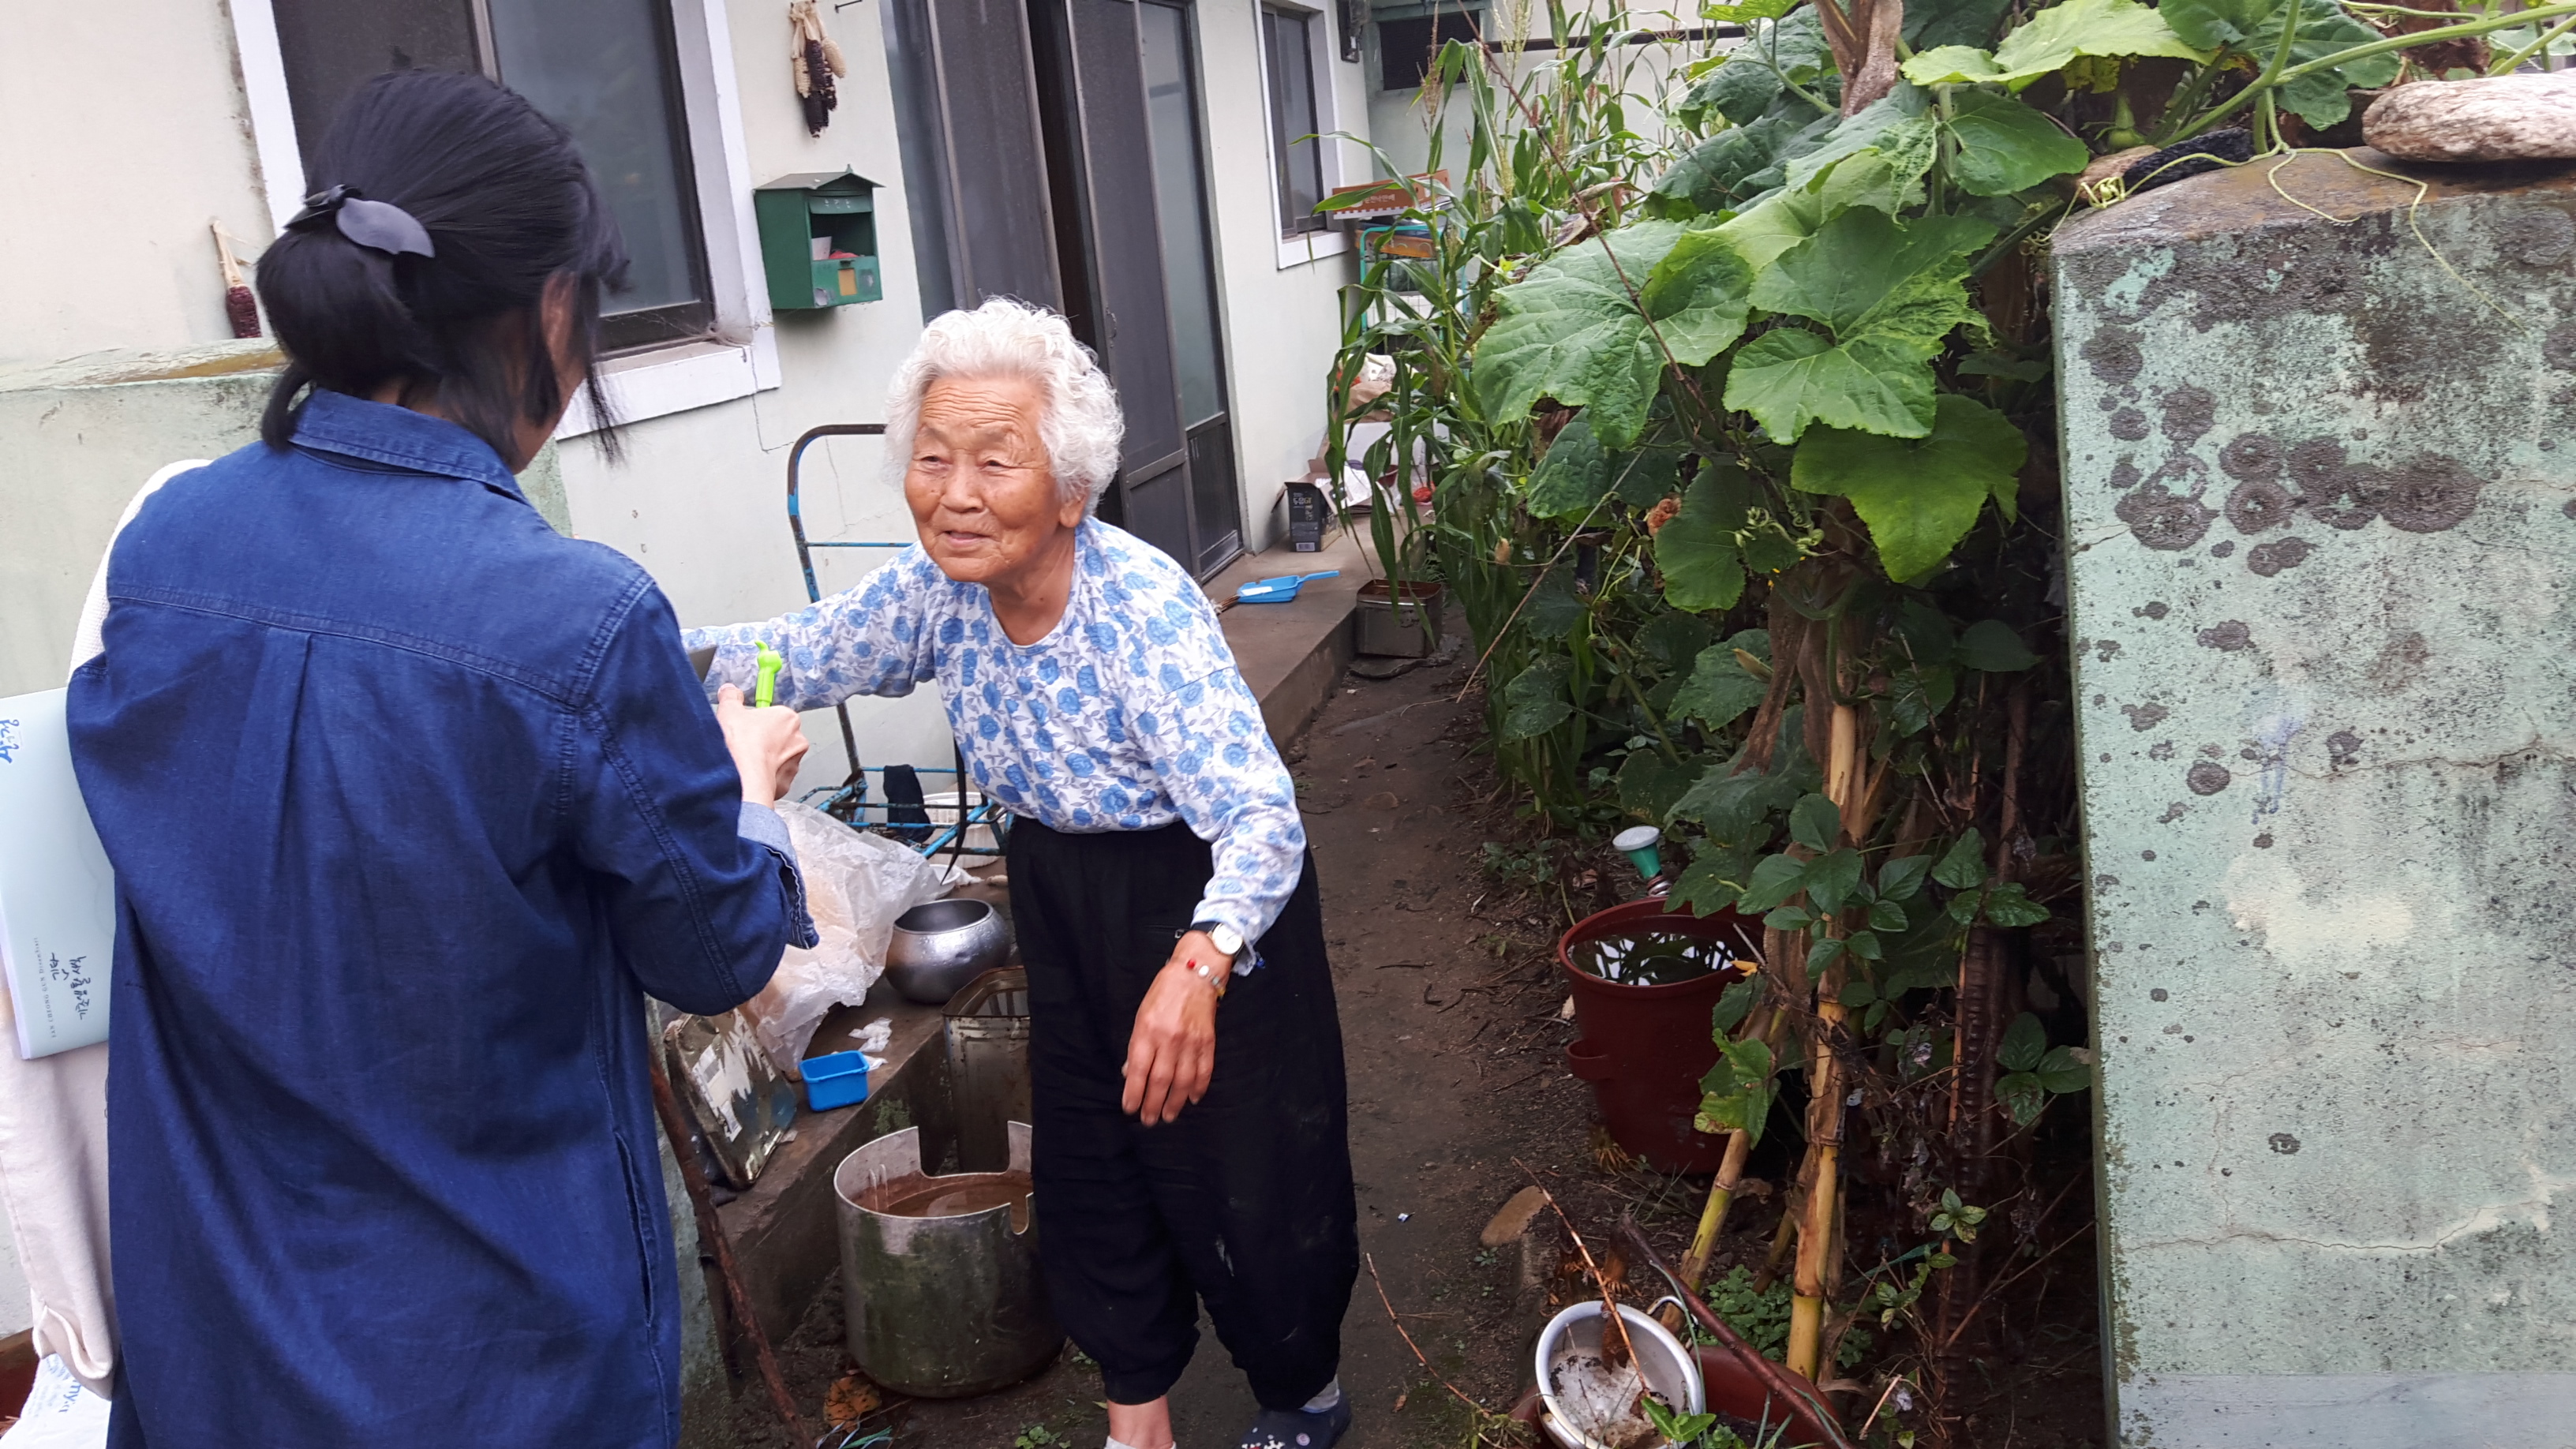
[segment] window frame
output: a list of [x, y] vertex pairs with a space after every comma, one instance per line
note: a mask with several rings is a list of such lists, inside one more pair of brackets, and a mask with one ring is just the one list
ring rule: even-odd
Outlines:
[[[1267, 114], [1277, 207], [1283, 237], [1328, 229], [1328, 218], [1311, 213], [1290, 214], [1297, 178], [1293, 174], [1300, 164], [1310, 166], [1319, 203], [1325, 193], [1324, 177], [1325, 127], [1314, 62], [1319, 32], [1329, 24], [1324, 14], [1278, 3], [1263, 3], [1258, 7], [1265, 74], [1269, 79]], [[1291, 24], [1295, 27], [1307, 82], [1304, 98], [1308, 113], [1301, 119], [1280, 114], [1287, 99], [1281, 92], [1280, 78], [1295, 67], [1295, 62], [1280, 52], [1276, 34]], [[1296, 155], [1297, 146], [1311, 144], [1313, 148], [1304, 158]], [[1314, 136], [1312, 143], [1291, 137]]]
[[[663, 7], [679, 101], [676, 131], [693, 184], [694, 219], [706, 284], [708, 321], [687, 333], [639, 342], [604, 355], [600, 372], [623, 422], [636, 422], [776, 390], [782, 378], [752, 202], [753, 186], [732, 38], [724, 0], [673, 0]], [[304, 171], [275, 20], [269, 0], [234, 0], [228, 5], [263, 190], [276, 230], [301, 209]], [[577, 396], [554, 436], [563, 441], [599, 430], [585, 396]]]
[[1266, 153], [1271, 174], [1268, 185], [1277, 237], [1277, 267], [1283, 270], [1350, 251], [1350, 234], [1330, 227], [1328, 218], [1295, 219], [1286, 214], [1283, 157], [1267, 19], [1272, 12], [1310, 21], [1308, 55], [1321, 195], [1328, 196], [1344, 179], [1342, 147], [1332, 133], [1340, 128], [1339, 66], [1356, 63], [1341, 61], [1334, 11], [1293, 0], [1253, 0], [1252, 48], [1261, 91]]

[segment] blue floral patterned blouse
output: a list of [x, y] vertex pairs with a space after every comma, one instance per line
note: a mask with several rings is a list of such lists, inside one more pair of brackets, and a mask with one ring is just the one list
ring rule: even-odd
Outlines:
[[949, 580], [917, 544], [849, 590], [771, 622], [689, 631], [688, 647], [719, 646], [706, 684], [753, 686], [756, 641], [766, 640], [784, 656], [775, 701], [800, 710], [823, 708], [858, 694], [900, 696], [933, 677], [976, 784], [1015, 814], [1073, 834], [1154, 829], [1179, 819], [1213, 848], [1214, 870], [1194, 919], [1224, 921], [1255, 941], [1269, 928], [1300, 879], [1305, 839], [1291, 781], [1204, 593], [1170, 556], [1115, 527], [1090, 518], [1079, 527], [1074, 585], [1062, 620], [1044, 639], [1023, 647], [1003, 633], [984, 586]]

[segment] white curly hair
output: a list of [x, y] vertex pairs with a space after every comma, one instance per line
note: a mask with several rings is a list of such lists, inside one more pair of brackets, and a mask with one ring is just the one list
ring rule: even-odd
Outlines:
[[1124, 423], [1116, 393], [1090, 351], [1077, 341], [1061, 315], [1009, 298], [993, 297], [972, 311], [952, 310], [930, 321], [914, 351], [895, 371], [889, 388], [886, 463], [890, 479], [900, 484], [909, 465], [923, 398], [932, 383], [943, 378], [1024, 378], [1038, 385], [1044, 399], [1040, 431], [1053, 477], [1066, 500], [1082, 499], [1093, 508], [1118, 467]]

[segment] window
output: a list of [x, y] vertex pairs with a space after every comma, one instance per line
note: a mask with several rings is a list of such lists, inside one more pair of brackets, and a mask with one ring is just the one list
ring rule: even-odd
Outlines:
[[1431, 13], [1381, 18], [1378, 23], [1380, 87], [1385, 90], [1408, 90], [1420, 87], [1440, 51], [1452, 41], [1473, 45], [1481, 43], [1482, 9], [1442, 7]]
[[1274, 159], [1283, 233], [1292, 235], [1326, 230], [1326, 219], [1314, 212], [1324, 195], [1323, 152], [1317, 100], [1317, 58], [1325, 43], [1323, 16], [1318, 13], [1264, 7], [1260, 17], [1268, 83]]
[[347, 0], [270, 0], [298, 148], [308, 159], [340, 106], [360, 82], [385, 71], [420, 68], [477, 71], [509, 85], [573, 135], [619, 222], [631, 260], [629, 292], [607, 299], [602, 341], [610, 351], [631, 350], [709, 334], [715, 323], [668, 6], [660, 0]]

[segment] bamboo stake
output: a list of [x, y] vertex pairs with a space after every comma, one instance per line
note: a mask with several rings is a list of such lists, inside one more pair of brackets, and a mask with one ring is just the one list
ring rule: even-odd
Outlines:
[[[1834, 1225], [1840, 1206], [1838, 1163], [1844, 1091], [1835, 1043], [1846, 1014], [1839, 1000], [1846, 976], [1846, 962], [1838, 955], [1816, 982], [1815, 1025], [1810, 1042], [1810, 1086], [1808, 1149], [1812, 1175], [1800, 1226], [1786, 1364], [1790, 1370], [1812, 1380], [1820, 1377]], [[1827, 794], [1850, 823], [1861, 798], [1860, 713], [1849, 705], [1833, 706], [1826, 774]], [[1839, 934], [1835, 922], [1819, 923], [1829, 939]]]
[[1782, 1217], [1775, 1231], [1774, 1238], [1762, 1269], [1756, 1276], [1752, 1289], [1757, 1295], [1766, 1292], [1789, 1260], [1795, 1241], [1805, 1199], [1803, 1191], [1795, 1191], [1784, 1205]]
[[1838, 1171], [1842, 1084], [1831, 1037], [1845, 1014], [1836, 999], [1845, 974], [1839, 959], [1824, 972], [1818, 988], [1818, 1023], [1809, 1070], [1815, 1087], [1809, 1113], [1810, 1151], [1816, 1174], [1806, 1202], [1804, 1221], [1800, 1224], [1786, 1364], [1790, 1370], [1812, 1380], [1819, 1376], [1826, 1301], [1825, 1277], [1839, 1188]]
[[[1722, 1162], [1711, 1187], [1680, 1274], [1686, 1292], [1696, 1293], [1701, 1284], [1743, 1174], [1752, 1143], [1751, 1133], [1740, 1129], [1729, 1132]], [[1757, 1037], [1775, 1048], [1784, 1017], [1768, 1005], [1756, 1009], [1748, 1023], [1747, 1040]], [[1668, 1306], [1657, 1317], [1669, 1331], [1679, 1332], [1683, 1316], [1679, 1307]]]

